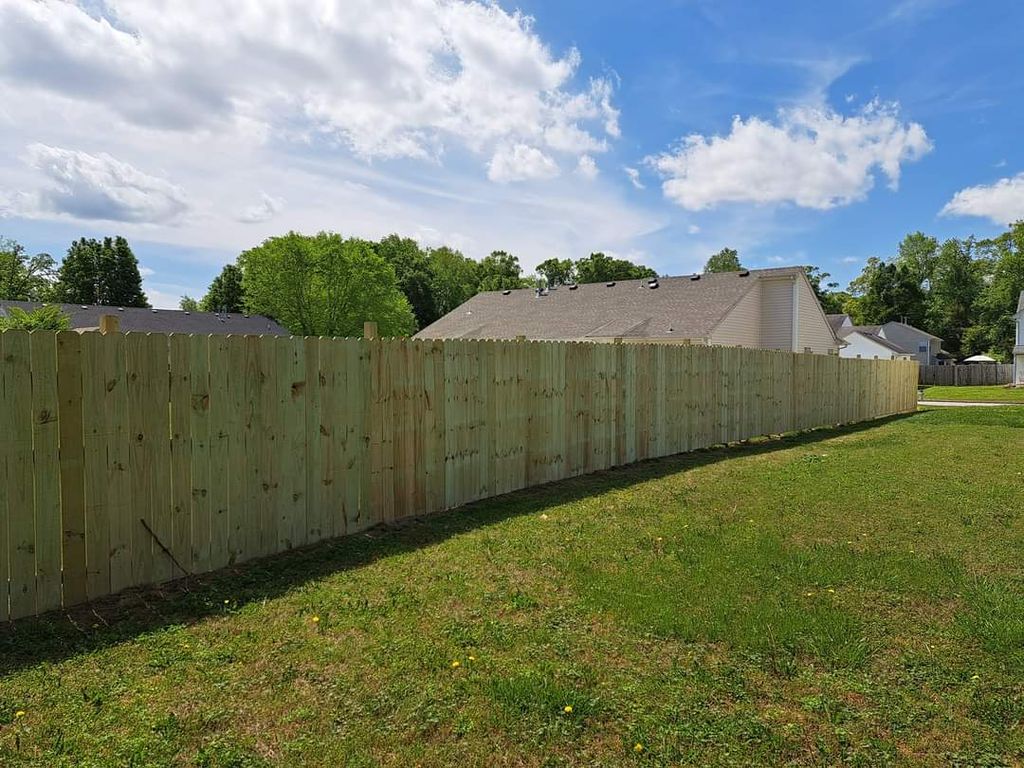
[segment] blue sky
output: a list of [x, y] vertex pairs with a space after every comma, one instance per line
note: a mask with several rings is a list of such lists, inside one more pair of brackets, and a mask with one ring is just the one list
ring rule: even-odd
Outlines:
[[888, 256], [904, 234], [919, 229], [940, 237], [994, 234], [1024, 214], [1024, 76], [1018, 42], [1024, 7], [1016, 3], [939, 0], [839, 3], [664, 2], [660, 3], [566, 2], [486, 5], [458, 0], [255, 4], [113, 0], [80, 4], [0, 0], [0, 233], [57, 255], [77, 236], [122, 233], [130, 238], [145, 269], [147, 289], [158, 306], [174, 306], [180, 293], [201, 294], [214, 274], [243, 249], [290, 228], [377, 237], [395, 230], [429, 245], [449, 243], [478, 258], [497, 247], [515, 252], [528, 269], [548, 256], [573, 257], [604, 249], [673, 274], [691, 272], [723, 245], [738, 248], [747, 267], [815, 263], [846, 285], [869, 256]]

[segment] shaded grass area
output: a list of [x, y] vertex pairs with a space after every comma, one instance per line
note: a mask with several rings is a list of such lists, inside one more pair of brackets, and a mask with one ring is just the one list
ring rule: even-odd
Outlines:
[[1024, 387], [988, 386], [931, 386], [923, 390], [922, 400], [966, 402], [1024, 403]]
[[636, 765], [852, 764], [1011, 765], [1024, 760], [1024, 520], [1024, 408], [930, 410], [887, 423], [659, 460], [507, 496], [386, 531], [334, 542], [156, 592], [136, 593], [70, 617], [28, 620], [0, 632], [0, 765]]

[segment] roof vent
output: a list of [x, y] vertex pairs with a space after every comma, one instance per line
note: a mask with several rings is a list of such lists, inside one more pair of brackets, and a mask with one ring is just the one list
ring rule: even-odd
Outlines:
[[502, 291], [502, 295], [505, 296], [512, 294], [510, 289], [507, 289]]
[[158, 310], [155, 308], [154, 308], [150, 310], [153, 313], [157, 313]]
[[739, 272], [739, 277], [746, 277], [750, 275], [750, 271], [748, 269], [744, 269]]
[[579, 286], [575, 283], [571, 283], [573, 284], [568, 285], [568, 290], [573, 291], [577, 290]]
[[647, 287], [650, 289], [656, 289], [660, 286], [657, 279], [653, 279], [653, 280], [648, 281]]
[[701, 279], [701, 275], [698, 273], [694, 273], [694, 274], [690, 276], [690, 280], [693, 281], [697, 281]]
[[122, 312], [125, 311], [124, 307], [118, 307], [118, 311]]
[[186, 315], [190, 315], [191, 313], [191, 312], [186, 310], [184, 313]]
[[82, 310], [83, 309], [87, 309], [89, 308], [88, 305], [81, 305]]
[[614, 287], [616, 284], [615, 280], [610, 282], [606, 283], [606, 287]]

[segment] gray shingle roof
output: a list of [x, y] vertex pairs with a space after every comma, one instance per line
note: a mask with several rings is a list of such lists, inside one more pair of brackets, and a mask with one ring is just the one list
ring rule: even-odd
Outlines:
[[[121, 331], [164, 333], [260, 335], [289, 335], [288, 331], [272, 320], [262, 315], [224, 314], [175, 310], [155, 310], [139, 308], [121, 308], [108, 306], [60, 304], [62, 311], [69, 316], [72, 329], [80, 330], [98, 328], [100, 315], [109, 314], [119, 317]], [[17, 307], [30, 312], [44, 305], [34, 302], [12, 301], [0, 301], [0, 316], [6, 316], [9, 307]]]
[[909, 355], [915, 354], [914, 352], [907, 350], [895, 343], [877, 334], [877, 330], [880, 326], [855, 326], [851, 328], [845, 329], [843, 334], [844, 338], [854, 331], [868, 338], [873, 342], [882, 346], [898, 354]]
[[842, 326], [849, 316], [846, 314], [827, 314], [826, 318], [833, 332], [838, 336]]
[[689, 276], [660, 278], [656, 289], [649, 288], [647, 280], [619, 281], [610, 287], [603, 283], [577, 285], [575, 290], [562, 286], [540, 297], [531, 289], [480, 293], [418, 333], [416, 338], [514, 338], [520, 334], [532, 339], [641, 338], [705, 339], [743, 296], [763, 277], [782, 277], [804, 273], [800, 266], [774, 269], [752, 270], [745, 276], [737, 272], [704, 274], [694, 281]]

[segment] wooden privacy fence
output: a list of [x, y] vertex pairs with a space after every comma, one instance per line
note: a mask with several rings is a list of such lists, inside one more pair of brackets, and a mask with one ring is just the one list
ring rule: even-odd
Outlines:
[[471, 501], [608, 467], [755, 436], [876, 418], [916, 408], [917, 364], [731, 348], [544, 342], [382, 340], [6, 331], [0, 334], [0, 620], [22, 617], [108, 595], [135, 585], [152, 584], [355, 532], [381, 522], [451, 508]]
[[1013, 380], [1014, 365], [1010, 364], [987, 364], [980, 364], [920, 366], [920, 384], [927, 385], [963, 386], [997, 385], [1010, 384]]

